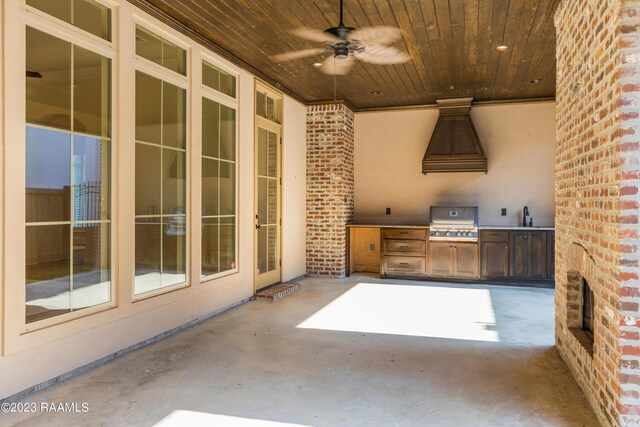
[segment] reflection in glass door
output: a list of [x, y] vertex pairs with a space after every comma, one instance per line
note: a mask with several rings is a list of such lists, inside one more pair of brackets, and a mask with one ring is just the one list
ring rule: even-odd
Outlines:
[[256, 211], [255, 219], [256, 235], [256, 273], [255, 286], [257, 290], [280, 281], [280, 143], [280, 129], [278, 124], [258, 121], [256, 136]]

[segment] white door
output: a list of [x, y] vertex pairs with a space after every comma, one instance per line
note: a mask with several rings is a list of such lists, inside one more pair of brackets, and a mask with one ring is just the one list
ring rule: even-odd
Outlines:
[[255, 289], [258, 290], [275, 283], [281, 281], [281, 252], [280, 248], [281, 228], [281, 211], [280, 207], [281, 191], [281, 169], [280, 165], [281, 145], [280, 125], [271, 122], [260, 117], [256, 117], [255, 154], [255, 246], [256, 250], [255, 263]]

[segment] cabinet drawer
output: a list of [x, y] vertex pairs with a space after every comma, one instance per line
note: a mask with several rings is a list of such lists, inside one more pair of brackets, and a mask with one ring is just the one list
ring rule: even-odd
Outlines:
[[383, 238], [388, 239], [401, 239], [422, 240], [426, 240], [426, 229], [406, 229], [384, 228], [383, 231]]
[[387, 273], [421, 274], [425, 271], [425, 257], [413, 257], [391, 256], [384, 256], [384, 268]]
[[384, 255], [412, 255], [425, 257], [426, 253], [426, 242], [419, 240], [411, 240], [389, 239], [384, 239]]
[[509, 239], [509, 232], [507, 231], [485, 230], [481, 230], [481, 240], [484, 242], [490, 241], [503, 242], [507, 242]]

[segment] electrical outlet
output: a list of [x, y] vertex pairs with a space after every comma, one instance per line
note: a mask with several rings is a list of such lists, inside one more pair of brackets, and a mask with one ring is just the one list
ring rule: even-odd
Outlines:
[[386, 208], [386, 215], [391, 215], [391, 208]]
[[370, 251], [375, 251], [375, 244], [371, 243], [373, 244], [370, 244]]
[[506, 216], [507, 214], [507, 209], [505, 208], [501, 208], [501, 216]]

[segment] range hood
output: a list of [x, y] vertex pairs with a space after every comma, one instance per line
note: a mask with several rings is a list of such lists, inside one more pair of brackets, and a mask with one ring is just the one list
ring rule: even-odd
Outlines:
[[470, 116], [472, 98], [459, 98], [455, 99], [437, 100], [440, 115], [422, 162], [422, 174], [441, 172], [487, 172], [487, 159]]

